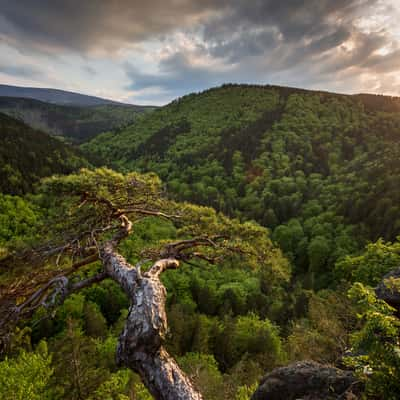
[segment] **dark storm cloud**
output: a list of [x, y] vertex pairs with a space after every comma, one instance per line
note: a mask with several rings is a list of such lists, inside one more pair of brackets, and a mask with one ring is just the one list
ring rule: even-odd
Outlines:
[[359, 32], [354, 32], [351, 37], [353, 44], [353, 48], [349, 51], [342, 52], [342, 54], [331, 60], [325, 65], [324, 70], [327, 73], [333, 73], [337, 71], [342, 71], [350, 68], [379, 73], [378, 66], [385, 67], [387, 72], [393, 71], [398, 69], [400, 64], [399, 50], [394, 50], [385, 55], [377, 55], [376, 52], [391, 42], [387, 34], [382, 33], [367, 34]]
[[145, 74], [140, 72], [131, 63], [126, 63], [125, 67], [125, 71], [132, 83], [126, 89], [135, 90], [139, 90], [151, 87], [156, 87], [161, 88], [165, 91], [172, 92], [178, 96], [194, 90], [218, 84], [220, 80], [220, 74], [205, 67], [193, 66], [186, 55], [182, 53], [176, 53], [163, 60], [160, 64], [160, 71], [156, 74]]
[[281, 41], [294, 42], [307, 38], [318, 40], [344, 30], [344, 25], [355, 10], [368, 6], [378, 0], [255, 0], [251, 1], [243, 0], [101, 0], [20, 0], [16, 1], [0, 0], [0, 15], [2, 19], [0, 26], [0, 34], [15, 40], [22, 46], [35, 46], [54, 50], [72, 49], [83, 52], [95, 49], [110, 50], [170, 32], [175, 29], [188, 28], [198, 25], [203, 27], [205, 41], [213, 45], [213, 52], [217, 55], [226, 54], [236, 58], [241, 55], [256, 54], [276, 43], [278, 33]]
[[[315, 35], [324, 23], [327, 16], [342, 9], [345, 3], [346, 9], [350, 3], [354, 3], [356, 1], [335, 1], [293, 0], [280, 1], [270, 0], [255, 0], [250, 3], [243, 0], [233, 0], [228, 8], [226, 12], [210, 23], [206, 25], [205, 34], [206, 39], [212, 40], [219, 39], [227, 39], [231, 34], [233, 29], [237, 29], [243, 27], [249, 27], [265, 29], [272, 26], [277, 27], [282, 34], [285, 40], [298, 40], [308, 33]], [[335, 4], [334, 8], [331, 7]]]
[[[399, 42], [384, 28], [371, 32], [361, 29], [358, 23], [360, 18], [369, 19], [379, 4], [380, 8], [388, 0], [139, 0], [20, 0], [16, 1], [0, 0], [0, 40], [12, 47], [33, 52], [37, 51], [61, 55], [71, 52], [90, 57], [94, 51], [105, 54], [148, 40], [156, 39], [152, 45], [169, 47], [160, 58], [154, 57], [152, 70], [158, 61], [158, 71], [154, 73], [142, 72], [146, 63], [150, 64], [148, 47], [143, 46], [141, 51], [148, 54], [146, 59], [137, 64], [131, 60], [120, 61], [118, 67], [123, 68], [129, 81], [127, 89], [137, 91], [154, 88], [173, 97], [225, 82], [244, 82], [275, 83], [311, 87], [317, 83], [331, 88], [336, 79], [345, 88], [352, 79], [357, 80], [363, 72], [389, 74], [399, 69], [400, 61]], [[171, 35], [177, 31], [197, 38], [195, 47], [180, 43]], [[21, 73], [30, 73], [22, 68]], [[387, 7], [386, 14], [392, 12]]]
[[20, 0], [16, 1], [0, 0], [0, 34], [22, 47], [34, 46], [39, 49], [50, 51], [62, 51], [67, 49], [85, 52], [92, 50], [104, 50], [109, 51], [162, 34], [167, 33], [174, 29], [196, 23], [206, 14], [221, 6], [211, 0], [196, 1], [192, 0], [69, 0]]
[[210, 45], [210, 52], [213, 56], [226, 58], [231, 62], [239, 62], [244, 57], [252, 56], [261, 54], [268, 50], [272, 49], [279, 44], [278, 33], [276, 30], [267, 27], [261, 30], [257, 30], [250, 27], [244, 29], [241, 27], [227, 35], [228, 39], [224, 35], [221, 37], [216, 37], [213, 39], [205, 37], [210, 40], [208, 42]]
[[[268, 0], [255, 0], [250, 3], [244, 0], [236, 0], [231, 2], [225, 13], [205, 24], [204, 35], [206, 42], [213, 44], [213, 54], [223, 55], [224, 49], [233, 49], [235, 54], [230, 53], [231, 57], [237, 59], [248, 54], [249, 48], [253, 47], [257, 52], [270, 50], [272, 44], [275, 48], [280, 46], [293, 49], [301, 48], [304, 50], [303, 57], [329, 50], [341, 44], [350, 37], [353, 26], [352, 20], [357, 12], [367, 11], [378, 0], [288, 0], [284, 1]], [[237, 31], [257, 33], [248, 37], [250, 41], [256, 41], [257, 46], [242, 46], [243, 37], [238, 37], [232, 33]], [[275, 32], [272, 38], [270, 32]]]
[[[228, 81], [239, 82], [270, 82], [274, 80], [284, 83], [309, 86], [317, 82], [331, 81], [335, 74], [345, 73], [350, 68], [356, 69], [355, 75], [365, 71], [382, 70], [391, 71], [399, 67], [400, 59], [398, 51], [390, 51], [386, 56], [377, 56], [375, 52], [392, 41], [386, 31], [363, 33], [355, 23], [356, 18], [368, 16], [378, 0], [288, 0], [284, 1], [266, 0], [255, 0], [250, 2], [243, 0], [219, 1], [222, 11], [202, 24], [202, 37], [206, 47], [197, 51], [203, 54], [221, 59], [225, 64], [233, 67], [227, 72], [221, 72], [212, 67], [199, 67], [180, 51], [160, 61], [158, 74], [141, 74], [131, 66], [125, 69], [132, 82], [129, 88], [140, 89], [155, 86], [170, 92], [172, 96], [178, 96], [190, 91], [197, 91], [207, 86]], [[343, 46], [347, 41], [353, 44], [351, 48]]]

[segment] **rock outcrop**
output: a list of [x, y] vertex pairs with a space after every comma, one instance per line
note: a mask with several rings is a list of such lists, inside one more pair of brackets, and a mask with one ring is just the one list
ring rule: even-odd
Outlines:
[[317, 400], [340, 399], [344, 400], [357, 399], [361, 388], [359, 383], [351, 371], [344, 371], [329, 365], [325, 365], [312, 361], [304, 361], [291, 364], [285, 367], [278, 368], [269, 373], [264, 377], [255, 393], [250, 400]]

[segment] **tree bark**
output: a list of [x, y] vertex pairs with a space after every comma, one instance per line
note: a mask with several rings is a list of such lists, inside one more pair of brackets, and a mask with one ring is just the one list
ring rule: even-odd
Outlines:
[[143, 382], [155, 399], [160, 400], [202, 400], [202, 396], [193, 386], [189, 379], [168, 353], [163, 346], [168, 328], [165, 308], [166, 296], [166, 290], [160, 279], [160, 274], [167, 269], [174, 269], [179, 267], [179, 262], [173, 258], [160, 259], [142, 276], [139, 270], [131, 265], [120, 255], [115, 250], [111, 242], [103, 249], [102, 258], [106, 273], [113, 279], [120, 284], [130, 299], [130, 306], [129, 311], [124, 329], [119, 338], [117, 353], [117, 360], [119, 364], [127, 367], [138, 373], [141, 377]]

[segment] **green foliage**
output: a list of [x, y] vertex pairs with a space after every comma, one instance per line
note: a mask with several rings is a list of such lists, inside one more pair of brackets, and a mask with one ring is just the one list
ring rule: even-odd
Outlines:
[[[166, 244], [180, 239], [209, 238], [211, 246], [198, 246], [203, 257], [182, 258], [181, 267], [176, 271], [168, 271], [162, 276], [168, 291], [167, 305], [170, 329], [167, 345], [172, 354], [180, 358], [188, 372], [195, 365], [199, 372], [198, 383], [209, 398], [217, 399], [222, 392], [227, 399], [246, 391], [245, 386], [254, 384], [265, 369], [270, 369], [284, 361], [285, 355], [277, 325], [270, 321], [278, 318], [285, 306], [286, 288], [290, 280], [290, 266], [280, 251], [269, 238], [269, 231], [254, 222], [241, 222], [237, 219], [230, 219], [210, 208], [172, 201], [164, 193], [160, 180], [153, 174], [142, 175], [134, 172], [125, 175], [105, 168], [93, 170], [82, 169], [79, 173], [45, 178], [34, 196], [31, 196], [33, 215], [38, 217], [40, 228], [35, 232], [43, 240], [50, 240], [51, 246], [63, 246], [66, 239], [80, 237], [81, 242], [93, 240], [85, 232], [96, 232], [96, 246], [107, 240], [119, 226], [111, 220], [113, 210], [127, 208], [126, 213], [134, 224], [133, 233], [121, 243], [120, 250], [132, 264], [143, 258], [159, 258]], [[149, 399], [149, 394], [137, 380], [118, 373], [114, 361], [117, 336], [120, 332], [129, 304], [120, 287], [111, 281], [104, 281], [68, 297], [51, 319], [44, 307], [38, 310], [31, 322], [33, 344], [46, 337], [53, 357], [54, 374], [50, 383], [55, 399], [123, 398], [134, 393], [137, 398]], [[42, 274], [60, 274], [63, 268], [70, 268], [71, 256], [67, 247], [60, 256], [54, 255], [34, 269], [35, 279]], [[92, 275], [99, 268], [95, 265], [92, 269], [86, 267], [68, 276], [71, 283]], [[144, 215], [139, 210], [144, 208], [174, 214], [174, 218], [162, 219]], [[29, 262], [26, 269], [13, 269], [14, 276], [4, 273], [14, 282], [32, 271]], [[223, 372], [228, 379], [224, 384]], [[141, 267], [145, 270], [150, 262]]]
[[12, 400], [39, 400], [52, 399], [52, 393], [48, 385], [53, 372], [51, 365], [51, 358], [48, 353], [46, 342], [41, 342], [38, 346], [35, 352], [29, 352], [23, 351], [15, 358], [7, 358], [0, 362], [0, 398]]
[[335, 270], [339, 278], [352, 282], [360, 282], [367, 285], [373, 286], [379, 283], [382, 279], [383, 275], [396, 268], [400, 265], [400, 243], [399, 238], [394, 242], [385, 242], [381, 239], [374, 243], [371, 243], [367, 245], [364, 252], [358, 256], [348, 256], [337, 264]]
[[217, 363], [213, 356], [204, 354], [194, 353], [186, 353], [185, 356], [179, 358], [178, 362], [181, 367], [192, 380], [197, 388], [202, 393], [205, 400], [218, 400], [223, 392], [223, 378], [221, 372], [219, 371]]
[[[90, 149], [95, 150], [99, 155], [106, 154], [116, 154], [122, 149], [117, 162], [122, 159], [131, 161], [130, 157], [135, 155], [140, 146], [148, 141], [150, 148], [146, 153], [144, 163], [152, 161], [152, 153], [155, 159], [161, 155], [170, 157], [169, 148], [165, 148], [165, 139], [156, 141], [154, 136], [175, 139], [175, 134], [185, 134], [185, 140], [181, 135], [179, 143], [175, 143], [170, 140], [166, 144], [172, 144], [179, 154], [180, 146], [182, 150], [181, 155], [187, 159], [193, 155], [192, 166], [199, 160], [200, 153], [205, 155], [210, 145], [210, 133], [217, 133], [225, 127], [239, 128], [248, 122], [254, 122], [267, 109], [273, 109], [278, 99], [274, 92], [266, 92], [261, 89], [255, 90], [247, 89], [243, 90], [240, 96], [233, 96], [234, 92], [231, 87], [227, 86], [219, 90], [210, 90], [203, 93], [206, 101], [195, 95], [190, 95], [172, 103], [166, 107], [158, 109], [153, 113], [154, 117], [150, 118], [146, 116], [137, 121], [140, 133], [129, 127], [118, 134], [119, 138], [118, 143], [114, 140], [116, 133], [107, 133], [99, 136], [97, 140], [90, 144]], [[191, 154], [187, 146], [191, 146], [193, 150]], [[212, 144], [218, 144], [218, 140], [214, 140]], [[89, 149], [89, 145], [84, 147]]]
[[102, 337], [102, 338], [106, 337], [108, 332], [106, 320], [102, 313], [101, 314], [100, 308], [96, 303], [90, 302], [86, 302], [84, 309], [84, 316], [85, 324], [84, 329], [87, 335], [91, 337]]
[[56, 139], [40, 131], [34, 130], [23, 123], [17, 120], [0, 113], [0, 137], [2, 145], [0, 148], [0, 191], [4, 193], [20, 195], [31, 191], [34, 184], [43, 177], [59, 173], [69, 173], [83, 166], [87, 166], [88, 162], [82, 157], [78, 151]]
[[[166, 244], [177, 239], [202, 238], [216, 238], [217, 243], [212, 246], [204, 246], [201, 250], [203, 257], [192, 262], [205, 264], [204, 260], [211, 259], [217, 264], [231, 267], [238, 266], [263, 272], [265, 279], [269, 279], [271, 288], [286, 282], [290, 279], [290, 267], [280, 251], [270, 240], [268, 230], [252, 222], [241, 223], [238, 219], [230, 219], [208, 207], [197, 206], [186, 203], [176, 203], [163, 194], [160, 179], [154, 174], [143, 175], [133, 172], [124, 175], [105, 168], [93, 170], [83, 169], [79, 173], [66, 176], [55, 176], [44, 179], [38, 191], [38, 201], [41, 207], [48, 209], [46, 219], [46, 234], [53, 243], [63, 244], [66, 237], [74, 238], [81, 232], [97, 231], [96, 241], [97, 245], [109, 237], [111, 231], [118, 228], [118, 224], [110, 222], [112, 215], [111, 206], [113, 210], [123, 210], [135, 225], [135, 232], [121, 247], [127, 254], [129, 260], [134, 262], [140, 259], [158, 257]], [[146, 217], [140, 210], [154, 210], [155, 214], [159, 212], [174, 215], [169, 223], [159, 222], [160, 218]]]
[[278, 364], [283, 361], [285, 356], [283, 351], [278, 328], [268, 320], [262, 320], [257, 316], [251, 313], [250, 315], [242, 316], [237, 319], [234, 329], [235, 329], [233, 339], [231, 344], [232, 346], [231, 352], [234, 356], [236, 352], [240, 358], [246, 353], [260, 358], [261, 365], [265, 368], [270, 368]]
[[400, 209], [397, 203], [400, 171], [398, 134], [400, 119], [393, 99], [383, 100], [366, 96], [346, 96], [267, 86], [226, 85], [184, 97], [147, 115], [120, 132], [101, 135], [85, 145], [85, 150], [101, 158], [115, 168], [157, 172], [177, 199], [208, 205], [231, 216], [255, 220], [273, 231], [273, 237], [282, 247], [295, 266], [295, 274], [303, 278], [308, 285], [317, 289], [332, 286], [334, 263], [348, 254], [357, 251], [367, 239], [374, 240], [381, 236], [388, 240], [394, 240], [400, 226]]
[[308, 296], [307, 313], [304, 317], [293, 322], [290, 332], [287, 338], [287, 350], [291, 361], [298, 361], [304, 359], [312, 359], [324, 363], [334, 363], [338, 361], [349, 346], [349, 333], [353, 330], [356, 323], [356, 313], [351, 303], [343, 292], [336, 292], [329, 290], [325, 290], [315, 294], [308, 292]]
[[153, 398], [149, 392], [143, 384], [144, 383], [138, 382], [133, 385], [133, 392], [136, 400], [153, 400]]
[[110, 374], [110, 362], [107, 358], [103, 359], [104, 348], [98, 346], [96, 340], [86, 336], [80, 327], [79, 321], [69, 318], [65, 330], [51, 341], [50, 346], [52, 352], [54, 356], [54, 375], [53, 384], [57, 389], [57, 399], [77, 399], [87, 398], [92, 395], [103, 382], [107, 380]]
[[[133, 221], [141, 219], [141, 213], [135, 213], [135, 209], [146, 208], [168, 212], [170, 203], [161, 196], [161, 183], [158, 177], [154, 174], [141, 175], [134, 172], [125, 175], [105, 168], [101, 168], [96, 170], [82, 169], [78, 173], [65, 176], [54, 176], [43, 179], [38, 191], [37, 202], [41, 208], [47, 210], [45, 224], [46, 230], [42, 232], [42, 239], [50, 240], [54, 243], [64, 244], [66, 239], [75, 237], [83, 232], [90, 232], [96, 228], [100, 233], [97, 240], [105, 239], [110, 230], [105, 230], [105, 234], [102, 234], [104, 228], [110, 224], [110, 204], [116, 209], [122, 209], [131, 207], [133, 211], [128, 213]], [[114, 223], [110, 225], [114, 228], [118, 225]]]
[[[127, 389], [129, 385], [132, 373], [131, 371], [127, 370], [120, 370], [110, 375], [109, 379], [102, 383], [94, 392], [87, 400], [129, 400]], [[139, 396], [139, 400], [141, 400]]]
[[240, 386], [237, 391], [235, 398], [235, 400], [249, 400], [252, 398], [251, 397], [256, 390], [258, 386], [257, 384], [254, 384], [250, 386], [246, 385]]
[[347, 358], [347, 363], [353, 367], [356, 368], [362, 379], [366, 381], [366, 395], [372, 398], [379, 398], [391, 400], [397, 399], [400, 388], [400, 350], [398, 340], [400, 332], [400, 321], [394, 314], [395, 310], [381, 300], [377, 299], [372, 289], [369, 288], [360, 283], [355, 283], [348, 293], [350, 297], [358, 307], [359, 316], [362, 321], [362, 326], [360, 330], [354, 333], [352, 339], [353, 351], [356, 355]]
[[235, 368], [231, 370], [229, 374], [222, 374], [219, 369], [217, 362], [212, 355], [196, 353], [186, 353], [184, 357], [179, 357], [178, 361], [180, 366], [192, 380], [203, 396], [207, 400], [233, 399], [238, 400], [249, 400], [258, 385], [258, 379], [261, 371], [258, 368], [254, 375], [254, 368], [255, 362], [246, 360], [238, 363]]
[[27, 200], [17, 196], [5, 195], [0, 193], [0, 247], [7, 245], [10, 246], [10, 242], [28, 241], [29, 239], [34, 233], [39, 223], [38, 210], [32, 203]]
[[114, 281], [104, 281], [97, 285], [91, 287], [85, 290], [85, 297], [97, 305], [100, 309], [102, 315], [106, 320], [108, 324], [114, 324], [118, 319], [122, 309], [128, 308], [128, 300], [119, 286]]
[[[168, 290], [167, 307], [170, 330], [166, 346], [209, 399], [248, 399], [262, 373], [291, 360], [313, 359], [336, 364], [350, 344], [352, 353], [347, 362], [366, 380], [367, 395], [373, 398], [395, 399], [399, 389], [399, 323], [391, 308], [377, 299], [371, 290], [357, 283], [350, 292], [352, 303], [344, 294], [353, 281], [375, 286], [384, 274], [399, 265], [399, 242], [395, 240], [400, 228], [399, 198], [400, 152], [398, 137], [400, 122], [397, 101], [363, 96], [345, 96], [273, 87], [226, 85], [199, 94], [187, 96], [140, 118], [131, 126], [101, 135], [81, 148], [122, 172], [134, 170], [159, 174], [172, 194], [168, 196], [156, 175], [123, 174], [104, 168], [63, 177], [48, 177], [30, 205], [14, 207], [6, 197], [4, 243], [17, 235], [30, 236], [29, 221], [51, 222], [42, 237], [56, 242], [75, 235], [77, 227], [83, 230], [110, 223], [103, 216], [107, 211], [106, 200], [120, 207], [134, 195], [140, 205], [146, 202], [156, 209], [181, 216], [168, 222], [131, 213], [135, 233], [121, 244], [121, 251], [133, 264], [141, 258], [155, 258], [167, 242], [209, 234], [222, 237], [220, 247], [203, 249], [206, 257], [215, 257], [215, 266], [203, 259], [192, 258], [177, 271], [167, 271], [162, 278]], [[69, 299], [51, 322], [40, 321], [43, 315], [38, 313], [33, 325], [33, 343], [48, 336], [54, 360], [55, 373], [51, 385], [59, 398], [73, 397], [122, 399], [129, 396], [144, 400], [152, 398], [136, 377], [115, 370], [112, 353], [128, 307], [126, 297], [114, 283], [102, 282]], [[21, 173], [5, 163], [3, 168], [9, 180], [21, 188]], [[103, 200], [87, 205], [87, 198], [94, 194]], [[365, 242], [384, 238], [370, 245], [360, 254]], [[13, 215], [20, 215], [21, 223], [13, 225]], [[79, 373], [71, 367], [77, 362], [83, 367]], [[397, 289], [399, 282], [392, 280], [386, 284]], [[95, 238], [106, 241], [109, 232]], [[291, 265], [284, 258], [276, 245], [280, 246]], [[61, 353], [73, 355], [61, 361]], [[173, 199], [199, 204], [176, 203]], [[82, 278], [92, 272], [82, 271]]]

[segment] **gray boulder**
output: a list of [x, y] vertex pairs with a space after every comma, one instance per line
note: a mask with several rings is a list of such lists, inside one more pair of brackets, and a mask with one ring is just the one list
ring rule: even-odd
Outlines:
[[344, 399], [342, 400], [358, 399], [357, 395], [360, 391], [360, 386], [353, 374], [349, 371], [344, 371], [329, 365], [325, 365], [312, 361], [304, 361], [291, 364], [285, 367], [278, 368], [269, 373], [264, 377], [255, 393], [250, 400], [313, 400]]

